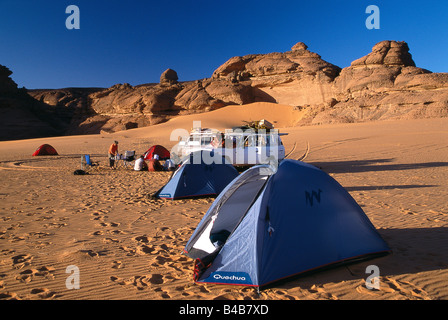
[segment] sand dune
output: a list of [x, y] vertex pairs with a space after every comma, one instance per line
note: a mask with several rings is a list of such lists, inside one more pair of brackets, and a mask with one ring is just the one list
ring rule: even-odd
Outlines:
[[[301, 114], [292, 107], [266, 104], [256, 104], [245, 106], [232, 106], [205, 114], [181, 117], [160, 125], [110, 134], [0, 142], [0, 243], [0, 299], [143, 299], [168, 300], [198, 299], [308, 300], [313, 299], [420, 300], [448, 298], [448, 204], [448, 119], [390, 121], [308, 127], [293, 127]], [[171, 147], [176, 141], [169, 141], [169, 134], [176, 128], [190, 129], [193, 121], [201, 121], [204, 127], [220, 129], [238, 124], [243, 120], [256, 120], [263, 118], [273, 121], [281, 131], [290, 133], [283, 138], [287, 150], [298, 144], [291, 157], [295, 158], [302, 153], [306, 142], [310, 142], [311, 152], [305, 161], [320, 167], [334, 177], [352, 194], [393, 250], [393, 254], [383, 258], [339, 268], [292, 280], [261, 292], [248, 288], [194, 284], [192, 262], [180, 252], [213, 199], [158, 201], [149, 196], [168, 181], [170, 174], [164, 172], [142, 173], [123, 167], [117, 170], [106, 169], [106, 150], [115, 138], [120, 141], [120, 150], [144, 151], [156, 143]], [[72, 172], [80, 167], [80, 155], [86, 153], [100, 161], [101, 167], [88, 176], [75, 176]], [[378, 265], [381, 273], [380, 290], [370, 290], [365, 287], [366, 267], [370, 264]], [[30, 157], [41, 143], [49, 143], [57, 149], [60, 156]], [[71, 273], [66, 273], [68, 266], [76, 266], [80, 273], [80, 289], [67, 289], [66, 282]]]
[[298, 110], [291, 106], [264, 102], [243, 105], [234, 105], [225, 107], [220, 109], [205, 113], [177, 117], [165, 123], [155, 125], [150, 128], [142, 128], [129, 130], [124, 133], [123, 132], [111, 134], [118, 137], [121, 136], [131, 138], [146, 138], [159, 139], [164, 142], [169, 138], [173, 130], [178, 129], [182, 129], [189, 132], [192, 129], [194, 122], [199, 122], [202, 127], [215, 129], [223, 132], [227, 128], [231, 128], [235, 126], [244, 125], [246, 121], [255, 121], [263, 119], [269, 120], [277, 128], [293, 127], [303, 116], [303, 112]]

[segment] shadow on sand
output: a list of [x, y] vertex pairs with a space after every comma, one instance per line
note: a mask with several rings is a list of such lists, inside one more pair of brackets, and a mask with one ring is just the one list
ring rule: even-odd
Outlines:
[[437, 187], [439, 185], [382, 185], [380, 186], [354, 186], [344, 187], [346, 190], [350, 192], [355, 191], [370, 191], [385, 190], [406, 189], [427, 188], [433, 187]]
[[377, 230], [392, 249], [392, 253], [386, 256], [354, 263], [308, 274], [292, 278], [291, 279], [273, 287], [290, 288], [300, 287], [305, 288], [330, 282], [339, 282], [365, 279], [371, 274], [366, 272], [367, 265], [375, 265], [379, 267], [381, 277], [386, 276], [396, 276], [406, 274], [412, 274], [439, 270], [448, 268], [448, 227], [440, 227], [438, 228], [385, 229]]
[[415, 170], [428, 168], [441, 167], [448, 167], [448, 162], [429, 162], [423, 163], [393, 164], [394, 159], [373, 159], [371, 160], [364, 160], [344, 161], [322, 162], [314, 162], [310, 163], [328, 173], [355, 173], [375, 171], [375, 172], [384, 171], [411, 170]]

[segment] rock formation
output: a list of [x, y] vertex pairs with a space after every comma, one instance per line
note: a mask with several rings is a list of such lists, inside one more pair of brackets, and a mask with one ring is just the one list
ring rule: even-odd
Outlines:
[[221, 66], [213, 73], [212, 78], [217, 80], [226, 79], [235, 82], [240, 82], [251, 87], [251, 92], [254, 101], [263, 101], [294, 105], [308, 105], [327, 102], [334, 95], [331, 83], [342, 69], [321, 59], [319, 55], [308, 50], [306, 45], [302, 43], [298, 43], [292, 47], [291, 51], [283, 53], [274, 53], [259, 55], [249, 55], [242, 57], [236, 57], [232, 58]]
[[160, 78], [160, 84], [162, 85], [166, 84], [167, 85], [172, 85], [178, 83], [178, 77], [177, 72], [171, 69], [166, 69], [162, 74]]
[[17, 84], [9, 76], [13, 73], [6, 67], [0, 65], [0, 141], [32, 138], [49, 136], [62, 135], [65, 133], [73, 115], [65, 108], [54, 108], [31, 97], [25, 88], [18, 88]]
[[[307, 125], [342, 122], [353, 122], [389, 119], [399, 119], [448, 116], [448, 73], [435, 73], [416, 67], [406, 42], [382, 41], [374, 46], [371, 53], [352, 62], [350, 66], [343, 69], [323, 60], [318, 54], [311, 52], [305, 44], [300, 42], [294, 45], [291, 50], [283, 53], [255, 54], [233, 57], [215, 70], [210, 78], [184, 82], [180, 81], [176, 71], [168, 69], [161, 74], [159, 83], [134, 86], [127, 84], [118, 84], [108, 88], [72, 88], [53, 90], [31, 90], [27, 93], [40, 103], [40, 109], [58, 110], [57, 114], [64, 119], [58, 130], [68, 134], [97, 133], [102, 130], [111, 132], [156, 124], [180, 115], [209, 111], [233, 104], [244, 104], [261, 101], [293, 105], [303, 111], [304, 115], [298, 125]], [[10, 78], [11, 71], [5, 67], [0, 67], [0, 95], [3, 109], [5, 104], [5, 92], [10, 95], [22, 92]]]
[[[427, 70], [416, 67], [406, 42], [382, 41], [374, 46], [372, 52], [366, 56], [352, 62], [351, 66], [343, 69], [333, 83], [336, 102], [329, 108], [319, 106], [309, 109], [314, 111], [308, 119], [308, 123], [313, 124], [341, 122], [354, 122], [375, 120], [406, 119], [432, 117], [448, 117], [448, 73], [433, 73]], [[320, 107], [320, 112], [315, 111]]]
[[9, 77], [12, 73], [7, 67], [0, 65], [0, 94], [11, 93], [17, 92], [17, 84]]

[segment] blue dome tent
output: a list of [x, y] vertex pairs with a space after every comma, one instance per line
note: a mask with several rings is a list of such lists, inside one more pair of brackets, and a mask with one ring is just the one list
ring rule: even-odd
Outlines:
[[325, 267], [366, 259], [389, 253], [389, 248], [361, 208], [344, 188], [325, 172], [311, 165], [295, 160], [283, 160], [277, 170], [265, 165], [255, 166], [246, 171], [228, 185], [215, 200], [197, 227], [184, 249], [184, 253], [195, 260], [195, 281], [202, 283], [213, 283], [262, 287], [286, 278]]
[[217, 196], [232, 180], [238, 176], [238, 171], [231, 165], [225, 162], [224, 157], [211, 151], [198, 151], [191, 154], [185, 159], [177, 170], [173, 174], [171, 178], [166, 185], [156, 192], [155, 197], [166, 199], [171, 199], [190, 198], [204, 196]]

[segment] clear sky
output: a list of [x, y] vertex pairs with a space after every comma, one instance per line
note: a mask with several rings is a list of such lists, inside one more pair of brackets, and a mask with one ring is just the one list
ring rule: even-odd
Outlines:
[[[321, 55], [323, 59], [343, 68], [349, 66], [352, 61], [369, 53], [374, 44], [383, 40], [407, 41], [417, 66], [436, 72], [448, 72], [448, 1], [444, 0], [325, 0], [289, 0], [172, 0], [168, 1], [160, 0], [0, 0], [0, 64], [7, 66], [13, 73], [12, 77], [19, 87], [37, 88], [92, 87], [109, 87], [118, 83], [140, 84], [158, 82], [162, 72], [168, 68], [176, 69], [180, 81], [194, 80], [210, 77], [216, 68], [232, 57], [250, 54], [288, 51], [298, 41], [306, 43], [310, 50]], [[368, 30], [365, 24], [367, 17], [366, 8], [370, 5], [376, 5], [380, 10], [380, 29]], [[68, 5], [77, 5], [80, 11], [80, 29], [66, 29], [66, 20], [70, 15], [65, 12]]]

